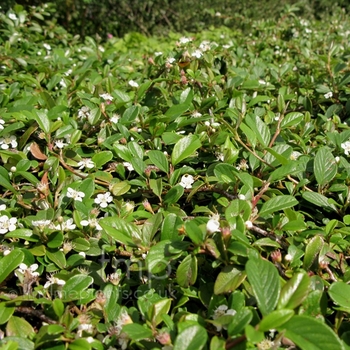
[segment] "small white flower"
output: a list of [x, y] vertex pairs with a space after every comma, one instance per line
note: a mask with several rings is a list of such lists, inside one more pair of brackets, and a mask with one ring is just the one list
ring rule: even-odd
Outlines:
[[35, 220], [37, 221], [32, 221], [32, 225], [35, 227], [39, 227], [42, 231], [45, 227], [49, 227], [51, 223], [51, 220]]
[[[228, 309], [228, 306], [226, 305], [221, 305], [215, 309], [214, 312], [213, 317], [212, 315], [213, 320], [215, 320], [223, 316], [228, 315], [232, 315], [232, 316], [236, 314], [236, 311], [233, 309]], [[217, 331], [221, 331], [223, 327], [220, 325], [215, 325], [217, 329]]]
[[196, 111], [195, 111], [191, 113], [191, 116], [195, 118], [198, 118], [202, 116], [202, 114], [200, 112]]
[[297, 160], [298, 158], [301, 154], [301, 153], [297, 151], [293, 151], [291, 155], [290, 154], [290, 159], [293, 160]]
[[237, 170], [243, 170], [245, 171], [249, 169], [249, 166], [246, 160], [244, 159], [242, 159], [238, 165], [236, 167]]
[[346, 141], [346, 142], [341, 144], [341, 148], [345, 149], [344, 150], [345, 155], [349, 155], [350, 149], [350, 141]]
[[0, 217], [0, 234], [4, 234], [8, 232], [16, 230], [16, 228], [17, 218], [11, 217], [10, 219], [8, 216], [4, 215]]
[[179, 39], [179, 44], [187, 44], [187, 43], [192, 41], [192, 38], [182, 37]]
[[121, 116], [117, 114], [113, 114], [113, 115], [110, 119], [111, 122], [116, 124], [117, 123], [119, 122], [120, 117]]
[[0, 130], [3, 130], [4, 128], [4, 126], [3, 126], [5, 123], [6, 122], [2, 119], [0, 119]]
[[6, 210], [6, 205], [5, 204], [1, 204], [0, 207], [0, 211], [2, 211]]
[[287, 262], [293, 261], [292, 260], [293, 258], [291, 254], [286, 254], [284, 258]]
[[113, 101], [113, 97], [108, 93], [106, 93], [98, 95], [106, 101]]
[[43, 46], [46, 50], [50, 51], [51, 50], [51, 46], [49, 44], [45, 43], [44, 42]]
[[166, 59], [166, 63], [170, 64], [170, 65], [176, 61], [176, 59], [172, 57], [170, 57]]
[[207, 223], [206, 228], [207, 232], [211, 234], [215, 232], [219, 232], [220, 230], [220, 222], [218, 220], [211, 218]]
[[245, 225], [247, 229], [251, 229], [253, 227], [253, 223], [252, 222], [248, 220], [248, 221], [245, 222]]
[[158, 56], [160, 56], [164, 53], [160, 52], [156, 52], [153, 54], [157, 57]]
[[[23, 275], [27, 274], [33, 277], [38, 277], [39, 275], [39, 273], [37, 272], [35, 272], [38, 268], [39, 267], [38, 264], [32, 264], [31, 266], [27, 266], [25, 263], [21, 263], [16, 271], [17, 271], [21, 273]], [[15, 273], [16, 277], [17, 275], [15, 271]]]
[[192, 175], [186, 175], [188, 174], [184, 175], [183, 175], [179, 184], [186, 189], [188, 189], [192, 188], [192, 185], [194, 181], [194, 179]]
[[12, 166], [10, 169], [11, 172], [14, 173], [18, 170], [17, 169], [15, 166]]
[[74, 219], [70, 218], [65, 221], [55, 226], [55, 229], [58, 230], [66, 231], [73, 230], [77, 227], [76, 226], [73, 222], [73, 220]]
[[65, 141], [62, 140], [55, 140], [54, 142], [56, 147], [60, 149], [62, 149], [69, 144], [63, 142]]
[[224, 154], [220, 152], [218, 152], [215, 154], [218, 161], [222, 161], [223, 163], [224, 159]]
[[203, 52], [210, 50], [210, 42], [205, 40], [206, 41], [204, 41], [199, 45], [199, 49]]
[[245, 195], [241, 194], [239, 194], [238, 197], [238, 199], [242, 200], [246, 200], [246, 199]]
[[5, 150], [9, 149], [9, 145], [11, 145], [12, 148], [16, 148], [18, 144], [17, 145], [16, 137], [13, 135], [11, 135], [7, 134], [0, 138], [0, 142], [1, 148]]
[[62, 88], [66, 88], [67, 86], [67, 85], [64, 79], [63, 78], [59, 81], [61, 82], [59, 83]]
[[131, 87], [133, 87], [138, 88], [139, 86], [139, 84], [133, 80], [131, 80], [128, 82]]
[[86, 257], [86, 253], [84, 252], [79, 252], [79, 256], [80, 255], [85, 258]]
[[69, 198], [73, 198], [73, 199], [78, 201], [82, 201], [82, 199], [85, 195], [86, 194], [80, 191], [76, 191], [76, 190], [69, 187], [68, 186], [67, 193], [67, 197]]
[[124, 167], [126, 167], [129, 171], [133, 171], [134, 169], [131, 163], [127, 162], [123, 162]]
[[84, 169], [85, 167], [89, 169], [91, 169], [95, 167], [95, 163], [89, 158], [86, 158], [82, 159], [79, 163], [78, 161], [77, 167], [78, 165], [79, 169]]
[[196, 50], [190, 55], [193, 57], [197, 57], [195, 58], [200, 59], [202, 56], [203, 55], [201, 51], [200, 50]]
[[340, 162], [340, 158], [341, 157], [337, 156], [335, 158], [336, 163], [339, 163]]
[[82, 220], [80, 223], [81, 225], [85, 227], [86, 226], [90, 226], [92, 228], [96, 228], [98, 230], [102, 230], [102, 228], [99, 224], [98, 221], [100, 221], [96, 218], [90, 218], [87, 220]]
[[17, 20], [17, 18], [16, 14], [12, 13], [11, 12], [8, 16], [10, 19], [14, 21], [15, 20]]
[[101, 208], [105, 208], [109, 205], [107, 204], [113, 201], [113, 197], [112, 197], [110, 192], [106, 192], [105, 194], [98, 194], [94, 201], [95, 203], [100, 205]]
[[267, 82], [261, 79], [259, 80], [259, 84], [263, 85], [267, 85]]
[[78, 117], [82, 119], [88, 118], [90, 116], [90, 112], [91, 112], [89, 107], [85, 106], [81, 107], [78, 111]]
[[45, 283], [44, 287], [45, 289], [49, 287], [54, 284], [60, 285], [61, 286], [65, 285], [66, 282], [63, 280], [58, 278], [53, 275], [52, 275], [48, 277], [48, 281]]
[[328, 93], [324, 94], [324, 98], [328, 99], [332, 97], [333, 95], [333, 94], [330, 90]]

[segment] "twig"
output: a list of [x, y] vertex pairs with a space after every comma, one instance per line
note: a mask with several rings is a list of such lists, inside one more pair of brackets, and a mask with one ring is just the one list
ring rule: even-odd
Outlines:
[[45, 322], [49, 324], [56, 324], [57, 322], [46, 316], [43, 312], [44, 311], [34, 309], [30, 307], [20, 306], [18, 307], [16, 307], [16, 312], [18, 312], [29, 316], [33, 316], [41, 320], [41, 321]]
[[261, 235], [269, 238], [275, 241], [280, 244], [282, 248], [287, 249], [288, 249], [288, 244], [286, 243], [282, 240], [273, 234], [266, 231], [257, 226], [254, 225], [249, 229], [255, 232], [260, 234]]

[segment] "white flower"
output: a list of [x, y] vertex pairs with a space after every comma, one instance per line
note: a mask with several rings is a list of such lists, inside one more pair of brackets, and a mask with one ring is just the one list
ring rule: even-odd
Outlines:
[[297, 160], [298, 158], [301, 154], [301, 153], [297, 151], [293, 151], [291, 155], [290, 154], [290, 159], [293, 160]]
[[242, 200], [246, 200], [246, 199], [245, 195], [241, 194], [239, 194], [238, 197], [238, 199]]
[[68, 144], [63, 142], [63, 140], [55, 140], [54, 142], [56, 147], [60, 149], [63, 149], [64, 147], [68, 145]]
[[191, 116], [195, 118], [201, 117], [202, 115], [200, 112], [196, 111], [195, 111], [191, 113]]
[[113, 201], [113, 197], [111, 196], [110, 192], [106, 192], [105, 194], [98, 194], [94, 201], [95, 203], [100, 205], [101, 208], [105, 208], [109, 205], [107, 204]]
[[222, 161], [224, 161], [224, 154], [220, 152], [218, 152], [214, 155], [216, 155], [217, 160]]
[[90, 112], [91, 112], [89, 107], [85, 106], [81, 107], [78, 111], [78, 117], [82, 119], [87, 118], [90, 116]]
[[237, 170], [242, 170], [247, 171], [245, 170], [249, 169], [249, 166], [246, 160], [244, 159], [242, 159], [238, 165], [236, 167]]
[[199, 49], [203, 52], [210, 50], [210, 42], [205, 40], [206, 41], [204, 41], [199, 45]]
[[120, 117], [121, 116], [117, 114], [113, 114], [113, 115], [110, 119], [111, 122], [116, 124], [117, 123], [119, 122]]
[[157, 57], [158, 56], [160, 56], [164, 53], [160, 52], [156, 52], [153, 54]]
[[5, 123], [6, 122], [2, 119], [0, 119], [0, 130], [3, 130], [4, 128], [4, 126], [3, 126]]
[[187, 43], [192, 41], [192, 39], [190, 38], [185, 37], [181, 37], [179, 40], [179, 44], [187, 44]]
[[170, 57], [166, 59], [166, 63], [170, 64], [170, 65], [176, 61], [176, 59], [172, 57]]
[[190, 56], [195, 57], [198, 59], [200, 59], [202, 56], [203, 55], [201, 51], [199, 50], [195, 50], [192, 54], [192, 55]]
[[0, 211], [2, 211], [6, 210], [6, 205], [5, 204], [1, 204], [0, 207]]
[[344, 150], [345, 155], [349, 155], [350, 149], [350, 141], [346, 141], [346, 142], [341, 144], [341, 148], [345, 149]]
[[73, 230], [77, 227], [76, 226], [73, 222], [73, 220], [71, 217], [64, 222], [60, 223], [57, 225], [55, 227], [56, 230], [60, 230], [65, 231]]
[[333, 95], [333, 94], [330, 90], [328, 93], [324, 94], [324, 98], [328, 99], [332, 97]]
[[139, 84], [133, 80], [131, 80], [128, 82], [131, 87], [135, 87], [135, 88], [139, 87]]
[[265, 81], [261, 79], [259, 80], [259, 84], [263, 85], [267, 85], [266, 81]]
[[220, 230], [220, 221], [219, 223], [220, 216], [219, 214], [215, 214], [211, 216], [207, 223], [206, 228], [207, 232], [211, 234], [215, 232], [219, 232]]
[[39, 227], [41, 230], [45, 228], [46, 227], [50, 226], [51, 222], [51, 220], [35, 220], [37, 221], [32, 221], [32, 225], [35, 227]]
[[16, 230], [16, 228], [17, 218], [11, 217], [10, 219], [8, 216], [4, 215], [0, 217], [0, 234], [4, 234], [10, 231], [12, 231]]
[[287, 262], [293, 261], [292, 260], [293, 258], [291, 254], [286, 254], [284, 258]]
[[80, 191], [77, 191], [69, 187], [68, 186], [67, 193], [67, 197], [69, 198], [73, 198], [73, 199], [78, 201], [82, 201], [82, 199], [85, 195], [86, 194]]
[[252, 222], [248, 220], [248, 221], [245, 222], [245, 225], [247, 229], [251, 229], [253, 227], [253, 223]]
[[127, 201], [124, 205], [126, 211], [128, 212], [133, 210], [135, 206], [134, 203], [133, 203], [129, 201]]
[[131, 163], [127, 162], [123, 162], [124, 167], [126, 167], [129, 171], [133, 171], [134, 169]]
[[[39, 273], [37, 272], [35, 272], [38, 268], [39, 267], [38, 264], [32, 264], [32, 265], [28, 267], [25, 263], [21, 263], [16, 271], [18, 271], [19, 272], [23, 275], [28, 274], [33, 277], [38, 277], [39, 275]], [[16, 277], [17, 275], [15, 271], [15, 273]]]
[[18, 144], [17, 145], [16, 137], [13, 135], [11, 135], [7, 134], [0, 138], [0, 142], [1, 148], [5, 150], [8, 149], [10, 144], [12, 148], [16, 148]]
[[340, 162], [340, 158], [341, 157], [337, 156], [335, 158], [336, 163], [339, 163]]
[[[212, 315], [213, 320], [215, 320], [223, 316], [228, 315], [232, 315], [232, 316], [236, 314], [236, 311], [233, 309], [228, 309], [228, 306], [226, 305], [219, 305], [214, 311], [213, 317]], [[220, 325], [215, 325], [217, 329], [217, 331], [221, 331], [223, 327]]]
[[113, 97], [108, 93], [106, 93], [98, 95], [106, 101], [113, 101]]
[[12, 20], [17, 20], [17, 18], [16, 14], [12, 13], [11, 13], [7, 16]]
[[67, 85], [64, 79], [63, 78], [59, 81], [61, 82], [59, 83], [62, 88], [66, 88], [67, 86]]
[[91, 169], [95, 167], [95, 163], [90, 159], [89, 158], [86, 158], [82, 159], [79, 163], [78, 161], [77, 167], [78, 165], [79, 169], [84, 169], [85, 167], [89, 169]]
[[51, 46], [49, 44], [45, 43], [43, 45], [46, 50], [50, 51], [51, 50]]
[[79, 223], [83, 226], [90, 226], [92, 228], [96, 228], [98, 230], [102, 230], [102, 227], [99, 225], [98, 220], [97, 218], [90, 218], [87, 220], [83, 220]]
[[188, 189], [192, 188], [192, 185], [194, 181], [194, 179], [192, 175], [186, 175], [188, 174], [184, 175], [183, 175], [179, 184], [186, 189]]
[[53, 275], [52, 275], [48, 277], [48, 281], [45, 283], [44, 287], [45, 289], [49, 287], [54, 284], [60, 285], [61, 286], [65, 285], [66, 282], [65, 281], [58, 278]]

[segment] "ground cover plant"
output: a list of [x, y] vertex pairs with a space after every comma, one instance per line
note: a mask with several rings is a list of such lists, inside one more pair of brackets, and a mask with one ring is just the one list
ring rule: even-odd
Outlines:
[[135, 32], [101, 42], [99, 37], [88, 37], [82, 42], [55, 25], [44, 8], [23, 9], [16, 7], [1, 15], [0, 76], [0, 180], [1, 192], [0, 323], [0, 349], [255, 349], [347, 349], [350, 345], [349, 257], [350, 211], [349, 177], [350, 128], [349, 20], [341, 10], [327, 22], [311, 22], [286, 12], [277, 23], [267, 20], [254, 22], [249, 36], [225, 27], [183, 36], [173, 33], [166, 38], [145, 37]]

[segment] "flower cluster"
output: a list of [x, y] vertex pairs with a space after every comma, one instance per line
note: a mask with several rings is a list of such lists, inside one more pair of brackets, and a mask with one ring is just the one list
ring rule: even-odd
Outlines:
[[10, 231], [12, 231], [16, 230], [16, 228], [17, 218], [13, 217], [9, 218], [9, 217], [5, 215], [1, 215], [3, 216], [0, 216], [0, 234], [4, 234]]

